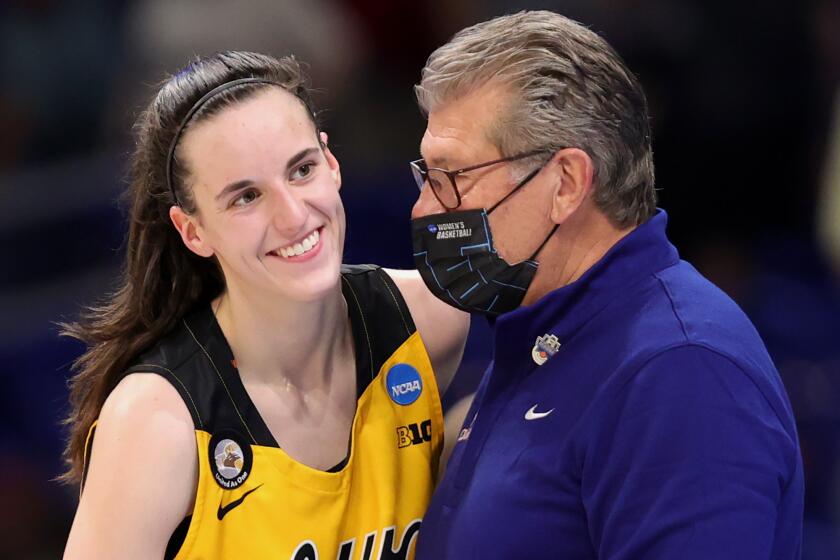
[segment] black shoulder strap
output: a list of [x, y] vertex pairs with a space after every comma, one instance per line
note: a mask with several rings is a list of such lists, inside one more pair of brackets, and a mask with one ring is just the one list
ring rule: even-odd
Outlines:
[[382, 365], [416, 329], [406, 303], [399, 290], [388, 274], [376, 265], [343, 265], [341, 270], [343, 293], [348, 306], [355, 344], [359, 394], [361, 394], [370, 382], [378, 373]]
[[190, 411], [195, 427], [199, 429], [206, 429], [208, 420], [207, 404], [209, 391], [217, 382], [209, 369], [194, 366], [195, 361], [203, 361], [203, 356], [199, 356], [200, 349], [187, 326], [187, 320], [201, 324], [202, 336], [207, 336], [206, 332], [211, 330], [213, 317], [208, 304], [197, 308], [185, 318], [169, 333], [148, 350], [140, 355], [126, 371], [124, 375], [141, 372], [146, 373], [155, 373], [165, 378], [176, 388]]

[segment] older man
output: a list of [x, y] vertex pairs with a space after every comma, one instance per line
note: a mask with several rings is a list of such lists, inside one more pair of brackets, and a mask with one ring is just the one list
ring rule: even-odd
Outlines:
[[[464, 30], [430, 56], [416, 91], [429, 122], [421, 144], [422, 159], [411, 164], [421, 192], [413, 211], [414, 258], [430, 290], [452, 306], [493, 317], [494, 359], [483, 379], [421, 531], [417, 558], [606, 559], [718, 559], [799, 558], [803, 501], [803, 469], [792, 411], [780, 378], [754, 327], [734, 302], [680, 258], [666, 236], [666, 213], [656, 209], [650, 134], [645, 97], [637, 80], [605, 40], [577, 23], [551, 12], [525, 12], [481, 23]], [[713, 162], [708, 162], [709, 188], [726, 188]]]

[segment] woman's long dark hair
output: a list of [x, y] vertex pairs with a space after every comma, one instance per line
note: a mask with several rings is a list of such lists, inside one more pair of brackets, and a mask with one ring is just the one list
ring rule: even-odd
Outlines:
[[[186, 248], [169, 218], [169, 208], [177, 202], [167, 183], [167, 155], [176, 132], [192, 106], [208, 92], [222, 84], [244, 78], [259, 78], [279, 85], [300, 99], [315, 118], [300, 65], [291, 57], [277, 58], [249, 52], [224, 52], [210, 57], [197, 59], [163, 84], [154, 99], [139, 117], [134, 127], [136, 146], [131, 161], [129, 186], [125, 196], [130, 206], [126, 254], [118, 289], [98, 305], [87, 308], [77, 322], [62, 325], [62, 334], [84, 341], [89, 348], [74, 364], [75, 375], [70, 382], [71, 412], [64, 421], [71, 429], [64, 455], [68, 466], [61, 479], [67, 482], [79, 482], [82, 476], [86, 437], [106, 398], [133, 360], [175, 326], [197, 303], [210, 300], [223, 290], [223, 278], [215, 260], [198, 257]], [[226, 90], [202, 105], [184, 128], [179, 146], [190, 127], [233, 103], [253, 95], [255, 91], [274, 86], [266, 83], [244, 83]], [[195, 212], [195, 202], [187, 183], [189, 171], [176, 149], [172, 164], [172, 187], [183, 210], [189, 214]]]

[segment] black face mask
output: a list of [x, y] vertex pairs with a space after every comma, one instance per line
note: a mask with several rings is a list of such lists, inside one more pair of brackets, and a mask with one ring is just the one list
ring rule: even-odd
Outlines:
[[412, 234], [415, 265], [428, 288], [437, 297], [447, 303], [468, 312], [495, 316], [518, 308], [538, 269], [538, 262], [534, 260], [558, 227], [554, 226], [530, 258], [513, 265], [509, 264], [498, 255], [494, 246], [487, 216], [510, 196], [527, 183], [539, 172], [541, 168], [530, 174], [509, 193], [488, 210], [480, 209], [440, 213], [412, 220]]

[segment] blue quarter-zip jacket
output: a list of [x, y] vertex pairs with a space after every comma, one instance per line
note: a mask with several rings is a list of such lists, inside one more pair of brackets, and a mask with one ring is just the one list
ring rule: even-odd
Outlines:
[[[483, 379], [448, 466], [423, 523], [418, 544], [418, 560], [471, 559], [727, 560], [792, 559], [800, 558], [804, 489], [802, 464], [792, 409], [778, 374], [755, 328], [735, 303], [680, 257], [665, 235], [667, 216], [661, 211], [626, 236], [576, 282], [551, 292], [534, 304], [500, 316], [494, 326], [494, 359]], [[537, 346], [537, 338], [555, 335], [559, 344]], [[538, 366], [539, 351], [549, 359]]]

